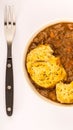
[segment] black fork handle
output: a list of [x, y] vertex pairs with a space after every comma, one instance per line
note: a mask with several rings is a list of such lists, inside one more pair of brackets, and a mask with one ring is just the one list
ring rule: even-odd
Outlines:
[[5, 88], [5, 92], [6, 106], [6, 112], [8, 116], [11, 116], [13, 112], [13, 70], [12, 57], [10, 56], [11, 52], [11, 48], [8, 47], [8, 51], [7, 49], [8, 53], [7, 57], [6, 70], [6, 81], [5, 85], [6, 84]]
[[5, 90], [6, 94], [6, 111], [8, 116], [11, 116], [13, 111], [13, 69], [12, 62], [12, 58], [7, 58], [6, 72], [6, 92]]

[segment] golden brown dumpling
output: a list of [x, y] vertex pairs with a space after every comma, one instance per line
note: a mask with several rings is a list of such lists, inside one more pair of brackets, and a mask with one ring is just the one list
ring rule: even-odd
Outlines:
[[41, 45], [41, 46], [34, 49], [27, 55], [27, 70], [30, 75], [31, 79], [37, 84], [41, 87], [46, 88], [50, 88], [55, 87], [53, 86], [57, 84], [55, 83], [59, 83], [58, 82], [63, 80], [66, 79], [66, 73], [64, 69], [60, 63], [60, 59], [59, 58], [52, 55], [51, 53], [53, 52], [49, 45]]
[[61, 103], [73, 103], [73, 81], [69, 84], [65, 84], [61, 82], [56, 85], [56, 90], [57, 100]]

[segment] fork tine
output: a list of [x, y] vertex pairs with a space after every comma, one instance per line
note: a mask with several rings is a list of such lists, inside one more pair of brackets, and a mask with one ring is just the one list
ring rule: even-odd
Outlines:
[[7, 6], [5, 6], [4, 18], [4, 25], [7, 25]]
[[14, 6], [12, 6], [12, 13], [13, 11], [12, 16], [13, 25], [17, 24], [16, 23], [16, 20], [15, 15]]
[[8, 16], [8, 24], [11, 24], [12, 18], [12, 10], [11, 6], [8, 6], [7, 14]]

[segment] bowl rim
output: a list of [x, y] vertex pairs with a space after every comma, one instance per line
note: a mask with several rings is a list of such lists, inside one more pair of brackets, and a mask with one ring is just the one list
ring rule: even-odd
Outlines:
[[25, 65], [25, 60], [28, 48], [31, 43], [31, 42], [36, 35], [37, 37], [37, 34], [44, 30], [46, 28], [56, 24], [63, 23], [73, 23], [73, 20], [57, 20], [55, 21], [54, 19], [54, 21], [47, 24], [43, 26], [34, 33], [29, 39], [26, 45], [25, 46], [23, 56], [23, 67], [22, 65], [23, 68], [24, 76], [28, 84], [29, 87], [30, 85], [30, 87], [34, 93], [35, 94], [44, 101], [51, 104], [55, 106], [64, 107], [73, 107], [73, 104], [63, 104], [56, 102], [52, 101], [52, 100], [45, 97], [39, 93], [31, 82], [28, 76], [27, 71]]

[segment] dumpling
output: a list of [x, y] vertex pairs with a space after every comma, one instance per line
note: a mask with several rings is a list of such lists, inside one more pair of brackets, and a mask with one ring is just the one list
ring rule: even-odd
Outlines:
[[41, 46], [34, 49], [27, 55], [27, 70], [32, 80], [41, 87], [46, 88], [50, 88], [54, 87], [54, 85], [60, 81], [65, 80], [67, 75], [66, 74], [66, 73], [60, 62], [60, 59], [59, 58], [54, 56], [55, 55], [52, 55], [53, 52], [49, 45], [41, 45]]
[[56, 88], [56, 92], [57, 100], [61, 103], [73, 103], [73, 81], [69, 84], [65, 84], [61, 82], [59, 83], [57, 83]]

